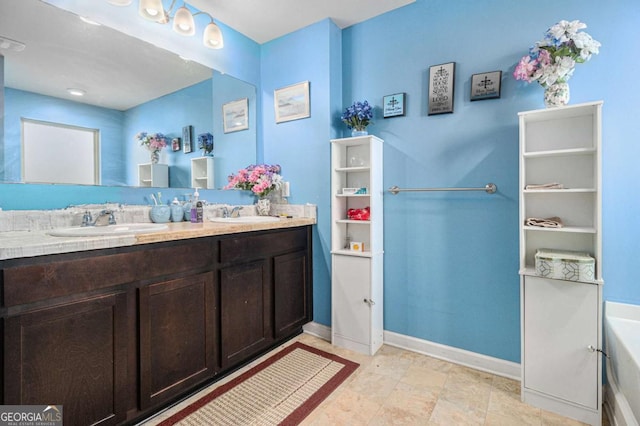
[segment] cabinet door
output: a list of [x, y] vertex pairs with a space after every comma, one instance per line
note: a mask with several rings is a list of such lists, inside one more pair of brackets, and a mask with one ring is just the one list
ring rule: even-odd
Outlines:
[[524, 387], [594, 409], [598, 408], [598, 353], [589, 351], [588, 346], [598, 347], [598, 285], [525, 276], [524, 281]]
[[162, 403], [214, 375], [216, 371], [215, 326], [217, 313], [215, 303], [213, 279], [213, 273], [205, 273], [174, 280], [156, 283], [140, 289], [139, 305], [140, 325], [140, 400], [142, 409]]
[[5, 352], [4, 363], [4, 405], [63, 405], [63, 423], [71, 425], [116, 424], [125, 420], [126, 413], [127, 379], [126, 361], [127, 357], [126, 294], [120, 293], [57, 306], [6, 318], [4, 333]]
[[223, 369], [243, 361], [267, 347], [273, 340], [271, 316], [272, 311], [270, 281], [269, 273], [266, 261], [256, 261], [250, 263], [223, 268], [220, 272], [221, 343], [222, 367]]
[[294, 333], [304, 324], [311, 320], [309, 273], [307, 269], [307, 261], [306, 252], [303, 251], [274, 257], [274, 288], [275, 296], [274, 317], [276, 338], [285, 337]]
[[332, 326], [334, 334], [354, 342], [368, 346], [371, 342], [371, 309], [367, 301], [371, 300], [371, 259], [362, 257], [333, 255], [333, 291], [332, 300], [334, 312]]

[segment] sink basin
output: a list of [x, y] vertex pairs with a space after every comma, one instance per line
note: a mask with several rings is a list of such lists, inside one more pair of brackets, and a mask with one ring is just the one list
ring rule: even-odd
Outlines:
[[167, 224], [147, 223], [131, 223], [127, 224], [120, 224], [104, 226], [76, 227], [54, 229], [48, 232], [49, 235], [63, 237], [75, 237], [98, 236], [125, 235], [130, 235], [154, 232], [168, 229]]
[[239, 217], [227, 218], [217, 217], [209, 219], [214, 222], [235, 224], [249, 224], [262, 223], [277, 222], [280, 220], [278, 217], [266, 216], [243, 216]]

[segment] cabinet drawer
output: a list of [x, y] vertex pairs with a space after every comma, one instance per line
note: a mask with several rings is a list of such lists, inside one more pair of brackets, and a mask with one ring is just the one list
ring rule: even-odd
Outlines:
[[303, 249], [307, 247], [307, 227], [301, 227], [293, 230], [277, 231], [272, 231], [268, 233], [257, 235], [245, 235], [224, 239], [220, 243], [220, 262], [223, 263], [243, 261], [248, 261], [294, 250]]
[[48, 256], [40, 263], [21, 266], [12, 266], [2, 270], [4, 297], [4, 306], [9, 307], [63, 296], [91, 291], [144, 279], [148, 279], [205, 267], [211, 265], [216, 255], [213, 239], [200, 239], [154, 248], [142, 248], [133, 252], [105, 255], [83, 255], [77, 258], [53, 261]]
[[144, 252], [135, 252], [93, 257], [86, 257], [70, 260], [47, 262], [29, 265], [5, 268], [2, 272], [3, 278], [4, 306], [9, 307], [72, 294], [85, 292], [133, 281], [138, 274], [144, 259]]

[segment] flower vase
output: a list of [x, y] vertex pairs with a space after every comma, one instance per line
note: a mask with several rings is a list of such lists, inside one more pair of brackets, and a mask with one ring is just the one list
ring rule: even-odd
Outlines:
[[568, 83], [564, 82], [558, 82], [546, 87], [544, 93], [544, 102], [547, 108], [550, 108], [564, 106], [569, 102], [570, 94], [569, 87]]
[[158, 164], [160, 156], [160, 152], [156, 150], [152, 150], [151, 153], [151, 164]]
[[265, 196], [266, 197], [260, 197], [257, 202], [256, 205], [256, 210], [258, 215], [261, 216], [269, 216], [270, 214], [270, 199]]
[[351, 132], [352, 137], [364, 136], [368, 135], [368, 130], [367, 132], [366, 128], [362, 129], [357, 129], [353, 128]]

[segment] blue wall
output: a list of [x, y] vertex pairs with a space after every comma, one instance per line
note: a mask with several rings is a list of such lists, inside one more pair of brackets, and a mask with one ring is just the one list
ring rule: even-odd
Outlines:
[[[579, 19], [589, 25], [588, 32], [603, 44], [602, 53], [578, 68], [570, 81], [573, 103], [604, 99], [603, 140], [604, 297], [608, 300], [640, 304], [640, 286], [633, 275], [640, 250], [640, 202], [636, 188], [640, 172], [635, 164], [640, 155], [635, 126], [637, 119], [637, 76], [630, 71], [640, 68], [640, 58], [634, 54], [640, 44], [640, 4], [635, 0], [620, 0], [605, 6], [598, 0], [540, 1], [534, 5], [503, 0], [471, 1], [419, 0], [415, 3], [340, 31], [328, 19], [263, 45], [259, 52], [261, 117], [263, 151], [259, 155], [265, 162], [282, 164], [284, 177], [292, 182], [292, 203], [316, 202], [320, 208], [314, 243], [314, 320], [330, 326], [329, 139], [347, 130], [337, 119], [342, 109], [353, 101], [366, 99], [380, 107], [383, 95], [406, 91], [408, 100], [406, 117], [383, 120], [378, 108], [370, 132], [385, 139], [384, 186], [482, 186], [490, 181], [498, 184], [499, 193], [433, 193], [385, 195], [385, 329], [515, 362], [520, 360], [518, 249], [518, 111], [543, 108], [541, 87], [514, 81], [511, 74], [516, 63], [550, 26], [562, 19]], [[456, 61], [455, 113], [427, 117], [426, 91], [428, 66]], [[278, 124], [274, 122], [273, 89], [307, 80], [311, 82], [311, 118]], [[9, 206], [38, 205], [44, 208], [54, 204], [48, 186], [1, 185], [3, 208], [5, 194], [10, 198]], [[502, 98], [470, 103], [469, 80], [473, 73], [503, 70]], [[76, 197], [86, 202], [135, 200], [145, 197], [141, 190], [123, 189], [114, 195], [101, 188]], [[239, 202], [251, 202], [236, 193], [211, 191], [211, 198], [240, 197]], [[75, 191], [59, 192], [61, 200], [75, 200]], [[252, 47], [241, 54], [254, 59]]]
[[[291, 195], [289, 202], [295, 204], [312, 203], [318, 205], [318, 221], [314, 236], [314, 320], [323, 324], [330, 324], [331, 317], [330, 266], [330, 210], [329, 175], [330, 165], [329, 140], [338, 136], [335, 129], [330, 126], [333, 117], [341, 107], [340, 91], [341, 87], [340, 52], [341, 31], [328, 19], [263, 45], [262, 51], [262, 74], [261, 78], [264, 151], [264, 162], [271, 164], [281, 164], [283, 179], [291, 181]], [[303, 81], [310, 81], [311, 118], [275, 124], [274, 90]]]

